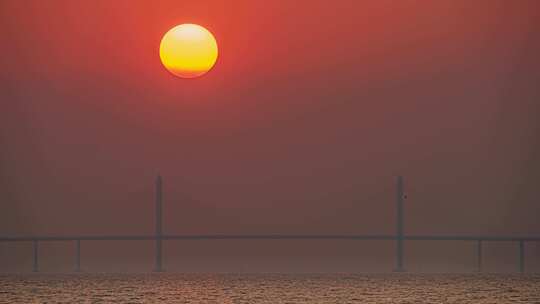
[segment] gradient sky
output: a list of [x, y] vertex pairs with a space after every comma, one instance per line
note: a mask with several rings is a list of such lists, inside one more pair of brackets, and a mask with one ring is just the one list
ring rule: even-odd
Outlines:
[[[540, 234], [540, 38], [540, 2], [534, 1], [179, 1], [21, 1], [0, 1], [0, 35], [2, 42], [0, 61], [0, 235], [67, 234], [145, 234], [153, 232], [153, 182], [158, 172], [164, 176], [164, 232], [169, 233], [390, 233], [394, 231], [394, 177], [404, 175], [407, 191], [405, 232], [417, 234]], [[388, 269], [392, 264], [392, 244], [374, 245], [282, 243], [263, 244], [214, 242], [186, 248], [181, 244], [168, 244], [166, 262], [180, 270], [246, 269], [280, 270], [297, 269], [362, 270], [359, 255], [375, 265], [383, 255]], [[218, 40], [219, 58], [214, 68], [202, 77], [189, 80], [173, 77], [159, 61], [159, 42], [164, 32], [181, 23], [197, 23], [209, 29]], [[409, 244], [408, 261], [425, 257], [418, 265], [475, 265], [470, 244], [441, 244], [432, 255], [421, 245]], [[29, 246], [0, 244], [1, 269], [23, 269], [30, 261]], [[114, 244], [82, 245], [94, 251], [86, 257], [97, 265], [122, 264], [125, 247]], [[493, 268], [514, 269], [515, 244], [494, 244]], [[129, 244], [144, 254], [122, 265], [151, 264], [151, 247]], [[528, 264], [540, 269], [540, 245], [530, 244], [527, 253]], [[59, 244], [43, 249], [51, 255], [70, 257], [72, 245]], [[463, 251], [460, 259], [452, 260], [450, 249]], [[68, 265], [59, 258], [47, 265]], [[312, 257], [312, 264], [299, 263], [305, 256]], [[103, 248], [114, 248], [115, 258]]]

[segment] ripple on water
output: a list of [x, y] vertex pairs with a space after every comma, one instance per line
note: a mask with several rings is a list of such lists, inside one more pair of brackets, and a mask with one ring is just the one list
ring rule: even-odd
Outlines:
[[80, 274], [58, 275], [31, 274], [27, 275], [0, 275], [0, 303], [40, 303], [44, 302], [67, 303], [248, 303], [400, 303], [505, 303], [513, 302], [530, 303], [540, 303], [540, 275], [454, 275], [398, 274], [353, 275], [349, 274], [308, 275], [266, 274], [120, 274]]

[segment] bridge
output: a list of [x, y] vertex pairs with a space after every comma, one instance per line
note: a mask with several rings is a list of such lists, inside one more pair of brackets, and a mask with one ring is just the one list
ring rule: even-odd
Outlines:
[[75, 242], [75, 266], [74, 271], [81, 272], [81, 241], [134, 241], [138, 240], [145, 241], [155, 241], [155, 273], [164, 271], [162, 260], [162, 241], [167, 240], [354, 240], [358, 241], [367, 240], [396, 241], [395, 263], [394, 272], [405, 272], [404, 261], [404, 241], [465, 241], [476, 242], [476, 249], [477, 271], [482, 273], [482, 242], [488, 241], [513, 242], [517, 244], [519, 252], [518, 259], [518, 272], [525, 273], [525, 243], [540, 241], [540, 236], [498, 236], [476, 235], [404, 235], [404, 214], [403, 203], [406, 198], [404, 191], [404, 182], [402, 176], [398, 176], [396, 180], [396, 234], [362, 234], [358, 235], [340, 234], [237, 234], [203, 234], [181, 235], [164, 234], [162, 230], [162, 179], [159, 175], [156, 180], [155, 201], [155, 233], [147, 235], [90, 235], [84, 236], [80, 235], [62, 236], [28, 236], [18, 237], [0, 236], [0, 242], [33, 242], [33, 272], [39, 272], [39, 243], [54, 241]]

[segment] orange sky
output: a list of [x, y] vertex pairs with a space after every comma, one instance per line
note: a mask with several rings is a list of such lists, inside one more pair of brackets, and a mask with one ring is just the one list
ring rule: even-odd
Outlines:
[[[167, 230], [177, 232], [375, 232], [393, 231], [393, 175], [404, 174], [414, 193], [408, 209], [407, 231], [419, 233], [540, 233], [537, 211], [539, 154], [539, 48], [540, 3], [533, 1], [160, 1], [1, 1], [0, 6], [1, 67], [0, 154], [1, 201], [4, 211], [0, 217], [0, 233], [61, 233], [69, 228], [79, 233], [144, 232], [151, 228], [152, 181], [158, 170], [164, 174], [170, 214], [165, 218]], [[219, 46], [219, 59], [210, 73], [191, 81], [172, 76], [159, 61], [159, 40], [167, 30], [180, 23], [197, 23], [214, 33]], [[120, 227], [115, 219], [127, 209], [134, 216]], [[97, 228], [90, 218], [100, 216], [104, 222]], [[60, 216], [53, 211], [58, 209], [71, 216]]]

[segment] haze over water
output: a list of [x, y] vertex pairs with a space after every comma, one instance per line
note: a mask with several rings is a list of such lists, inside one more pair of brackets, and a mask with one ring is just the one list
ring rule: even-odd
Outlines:
[[540, 275], [455, 274], [290, 274], [41, 274], [37, 275], [0, 275], [0, 303], [188, 303], [461, 303], [540, 303]]
[[[540, 249], [540, 89], [539, 0], [412, 0], [268, 1], [176, 0], [140, 1], [0, 0], [0, 84], [0, 303], [308, 303], [540, 303], [540, 273]], [[160, 51], [161, 40], [172, 27], [195, 22], [211, 32], [220, 54], [206, 75], [190, 80], [175, 77], [164, 67]], [[365, 240], [344, 238], [317, 239], [312, 236], [378, 235], [396, 236]], [[408, 273], [376, 274], [403, 267]], [[188, 237], [184, 236], [245, 236], [240, 238]], [[289, 237], [250, 239], [252, 235]], [[141, 273], [164, 268], [167, 273]]]

